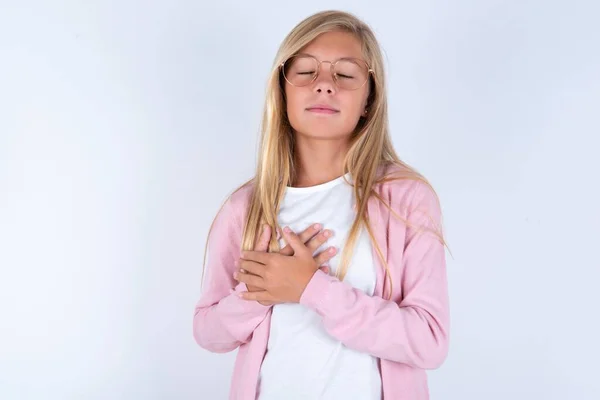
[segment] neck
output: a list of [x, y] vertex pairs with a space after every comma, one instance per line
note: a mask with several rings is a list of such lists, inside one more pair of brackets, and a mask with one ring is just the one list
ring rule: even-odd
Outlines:
[[291, 185], [297, 187], [305, 187], [312, 186], [327, 182], [343, 175], [343, 162], [349, 146], [347, 138], [337, 139], [333, 140], [327, 139], [322, 139], [308, 138], [302, 135], [296, 135], [295, 152], [295, 160], [297, 172], [295, 181]]

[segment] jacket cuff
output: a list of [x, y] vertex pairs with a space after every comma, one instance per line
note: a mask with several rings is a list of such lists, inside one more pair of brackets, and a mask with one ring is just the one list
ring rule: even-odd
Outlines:
[[317, 270], [314, 274], [304, 290], [300, 298], [299, 303], [316, 311], [319, 315], [323, 316], [324, 314], [330, 287], [333, 280], [336, 280], [336, 278], [327, 274], [321, 270]]

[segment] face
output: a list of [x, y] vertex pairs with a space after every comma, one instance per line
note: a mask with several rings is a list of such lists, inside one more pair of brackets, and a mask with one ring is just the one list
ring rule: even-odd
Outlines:
[[[367, 100], [370, 88], [369, 80], [361, 87], [355, 90], [340, 88], [333, 79], [330, 68], [331, 63], [322, 61], [328, 61], [332, 63], [341, 58], [350, 57], [363, 60], [360, 41], [351, 34], [346, 32], [329, 32], [321, 35], [298, 52], [311, 55], [321, 62], [318, 77], [312, 82], [305, 86], [295, 86], [285, 80], [285, 93], [287, 101], [287, 114], [292, 127], [296, 134], [314, 138], [329, 139], [349, 138], [356, 126], [361, 116], [367, 116], [364, 112], [367, 105]], [[336, 110], [332, 112], [320, 111], [311, 107], [318, 104], [328, 106]], [[343, 75], [338, 79], [349, 79]]]

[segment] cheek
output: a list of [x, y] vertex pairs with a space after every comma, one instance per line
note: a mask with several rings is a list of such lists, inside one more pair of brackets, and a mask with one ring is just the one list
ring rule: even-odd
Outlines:
[[358, 119], [362, 114], [364, 110], [365, 98], [362, 94], [353, 94], [344, 102], [347, 115], [348, 118], [354, 121]]
[[299, 90], [297, 90], [294, 88], [290, 90], [286, 88], [286, 109], [290, 122], [297, 121], [301, 114], [303, 110], [303, 97]]

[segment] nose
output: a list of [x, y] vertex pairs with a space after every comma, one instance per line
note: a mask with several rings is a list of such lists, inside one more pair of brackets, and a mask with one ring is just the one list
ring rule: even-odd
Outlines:
[[320, 93], [324, 91], [328, 93], [334, 93], [336, 89], [335, 84], [331, 71], [331, 62], [327, 61], [323, 61], [320, 65], [320, 69], [317, 78], [313, 84], [314, 92]]

